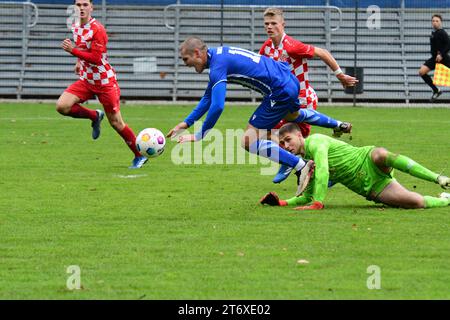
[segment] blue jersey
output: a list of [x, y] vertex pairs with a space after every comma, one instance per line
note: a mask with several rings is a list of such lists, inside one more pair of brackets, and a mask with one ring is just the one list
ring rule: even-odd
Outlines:
[[190, 126], [199, 119], [209, 110], [201, 132], [196, 133], [196, 140], [201, 139], [209, 129], [213, 127], [222, 113], [225, 101], [226, 89], [226, 83], [236, 83], [259, 92], [264, 96], [264, 100], [268, 105], [268, 109], [278, 103], [285, 105], [290, 105], [296, 107], [299, 105], [298, 96], [300, 85], [296, 77], [292, 75], [288, 64], [283, 62], [278, 62], [265, 56], [241, 48], [231, 47], [208, 48], [207, 55], [208, 55], [207, 66], [210, 70], [209, 75], [209, 82], [204, 95], [197, 106], [184, 121]]
[[[272, 59], [244, 49], [233, 47], [221, 47], [208, 50], [208, 64], [210, 69], [208, 89], [212, 88], [217, 84], [223, 81], [239, 84], [259, 92], [265, 96], [269, 96], [271, 100], [279, 101], [283, 101], [290, 98], [286, 93], [285, 88], [291, 80], [289, 65], [283, 62], [278, 62]], [[297, 98], [299, 89], [294, 94]]]

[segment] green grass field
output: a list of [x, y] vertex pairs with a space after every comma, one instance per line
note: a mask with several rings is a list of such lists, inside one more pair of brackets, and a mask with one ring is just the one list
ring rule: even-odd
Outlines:
[[[419, 299], [450, 299], [450, 208], [423, 210], [404, 210], [389, 208], [370, 202], [338, 185], [331, 189], [326, 200], [326, 209], [318, 213], [297, 212], [289, 208], [271, 208], [258, 205], [259, 198], [268, 191], [276, 191], [283, 197], [291, 197], [295, 191], [295, 177], [280, 185], [271, 184], [271, 176], [260, 175], [261, 165], [173, 165], [170, 154], [176, 143], [168, 141], [165, 153], [138, 171], [128, 170], [133, 155], [105, 120], [99, 141], [90, 139], [90, 122], [59, 116], [51, 104], [0, 104], [0, 258], [0, 299]], [[435, 171], [450, 173], [450, 109], [417, 109], [324, 107], [319, 110], [336, 118], [353, 122], [352, 145], [378, 145], [409, 156]], [[136, 133], [146, 127], [156, 127], [166, 132], [186, 116], [193, 106], [124, 106], [121, 113]], [[216, 127], [222, 130], [244, 128], [254, 106], [230, 107], [226, 108]], [[442, 191], [438, 186], [397, 172], [396, 178], [408, 188], [427, 195], [436, 195]], [[80, 266], [82, 290], [67, 290], [67, 266]], [[378, 265], [381, 271], [381, 290], [369, 290], [366, 285], [369, 265]], [[331, 130], [313, 128], [314, 132], [331, 134]], [[301, 259], [308, 260], [308, 264], [296, 263]]]

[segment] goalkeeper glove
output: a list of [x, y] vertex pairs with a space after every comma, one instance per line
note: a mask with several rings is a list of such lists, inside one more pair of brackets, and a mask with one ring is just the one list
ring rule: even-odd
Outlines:
[[275, 192], [270, 192], [261, 198], [259, 202], [263, 205], [266, 204], [272, 206], [286, 206], [287, 204], [288, 203], [284, 200], [280, 200], [278, 196]]

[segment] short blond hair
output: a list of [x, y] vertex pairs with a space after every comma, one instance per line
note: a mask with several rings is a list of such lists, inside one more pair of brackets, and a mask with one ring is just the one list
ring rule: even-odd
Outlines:
[[264, 12], [263, 16], [266, 17], [266, 16], [271, 17], [279, 16], [284, 19], [283, 10], [279, 8], [272, 7], [268, 7]]

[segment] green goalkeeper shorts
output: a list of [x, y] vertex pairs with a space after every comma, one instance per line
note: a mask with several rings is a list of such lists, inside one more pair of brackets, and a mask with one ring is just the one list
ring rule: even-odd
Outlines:
[[393, 170], [389, 173], [385, 173], [376, 166], [372, 160], [371, 154], [375, 148], [374, 147], [370, 153], [367, 156], [365, 161], [363, 167], [366, 172], [366, 180], [365, 185], [369, 187], [365, 190], [369, 191], [366, 197], [367, 199], [376, 201], [376, 200], [380, 194], [391, 182], [396, 181], [393, 177]]
[[376, 146], [364, 146], [364, 147], [355, 148], [355, 150], [345, 158], [345, 166], [342, 166], [336, 174], [341, 174], [338, 180], [336, 176], [330, 176], [331, 182], [334, 178], [341, 183], [354, 192], [370, 200], [375, 200], [378, 195], [382, 192], [387, 185], [393, 181], [392, 172], [388, 173], [385, 173], [378, 168], [372, 161], [371, 155]]

